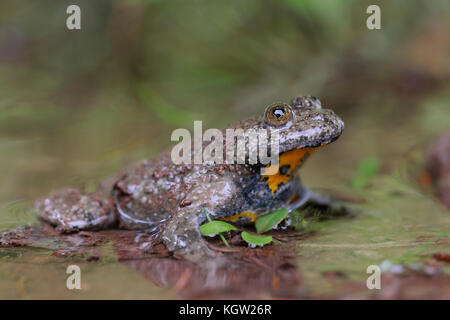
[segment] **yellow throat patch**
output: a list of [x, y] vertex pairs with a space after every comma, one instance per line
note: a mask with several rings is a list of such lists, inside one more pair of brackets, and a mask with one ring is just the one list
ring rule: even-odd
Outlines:
[[[311, 155], [313, 154], [316, 148], [303, 148], [301, 149], [295, 149], [284, 153], [279, 156], [279, 163], [278, 172], [273, 175], [262, 175], [261, 180], [265, 180], [273, 194], [281, 184], [286, 183], [294, 176], [295, 170], [297, 168]], [[265, 169], [272, 169], [276, 165], [268, 165]]]

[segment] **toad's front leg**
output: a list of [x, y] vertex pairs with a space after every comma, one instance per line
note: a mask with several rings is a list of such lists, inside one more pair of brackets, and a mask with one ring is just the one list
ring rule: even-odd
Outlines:
[[188, 260], [194, 262], [198, 262], [217, 257], [219, 255], [208, 247], [200, 231], [199, 226], [206, 220], [206, 216], [202, 208], [182, 208], [177, 214], [173, 216], [165, 226], [161, 236], [163, 242], [169, 251], [175, 252], [181, 255]]
[[192, 203], [185, 207], [179, 208], [178, 210], [166, 224], [161, 235], [161, 239], [169, 250], [180, 254], [187, 259], [193, 262], [212, 260], [211, 258], [217, 258], [220, 254], [210, 249], [207, 244], [200, 231], [200, 225], [207, 220], [206, 211], [214, 218], [216, 210], [220, 208], [224, 208], [232, 201], [234, 184], [226, 179], [219, 181], [205, 183], [191, 191], [185, 198]]

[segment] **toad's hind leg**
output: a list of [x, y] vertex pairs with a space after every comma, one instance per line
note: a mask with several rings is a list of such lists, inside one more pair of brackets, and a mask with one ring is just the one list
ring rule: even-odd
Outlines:
[[161, 236], [161, 238], [168, 250], [178, 253], [188, 260], [195, 262], [207, 261], [211, 258], [216, 258], [218, 254], [210, 249], [203, 238], [199, 228], [201, 223], [202, 223], [207, 219], [203, 209], [198, 207], [196, 208], [184, 208], [171, 218], [165, 226]]
[[116, 216], [114, 210], [113, 200], [98, 193], [91, 193], [83, 196], [77, 189], [67, 189], [51, 195], [45, 199], [39, 200], [35, 203], [38, 219], [56, 227], [59, 232], [74, 232], [84, 230], [106, 229], [112, 226], [116, 223]]
[[295, 182], [294, 192], [295, 200], [288, 205], [289, 212], [302, 207], [316, 207], [320, 209], [325, 212], [327, 216], [337, 216], [352, 215], [356, 213], [352, 208], [352, 210], [345, 204], [341, 201], [327, 195], [318, 193], [313, 191], [306, 187], [301, 183], [301, 179], [297, 175]]
[[349, 216], [353, 216], [358, 212], [354, 209], [351, 209], [348, 205], [339, 200], [333, 198], [333, 197], [315, 192], [304, 187], [302, 187], [301, 192], [301, 198], [296, 202], [292, 203], [289, 211], [302, 207], [303, 205], [315, 207], [319, 209], [324, 212], [325, 216], [330, 217]]

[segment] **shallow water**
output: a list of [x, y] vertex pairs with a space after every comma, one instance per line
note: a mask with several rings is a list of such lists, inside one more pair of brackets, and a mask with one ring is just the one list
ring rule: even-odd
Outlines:
[[[346, 125], [345, 134], [335, 143], [321, 150], [305, 164], [301, 171], [304, 182], [311, 187], [361, 198], [366, 202], [349, 204], [361, 212], [355, 217], [316, 221], [312, 218], [305, 231], [311, 235], [296, 242], [298, 272], [308, 293], [314, 296], [330, 294], [337, 295], [337, 283], [353, 282], [363, 284], [367, 278], [366, 269], [369, 265], [393, 264], [422, 265], [436, 252], [449, 252], [450, 213], [417, 183], [416, 176], [419, 172], [427, 140], [442, 128], [429, 127], [424, 123], [429, 120], [418, 112], [399, 127], [368, 108], [344, 117]], [[109, 136], [106, 129], [114, 136], [116, 124], [92, 128], [90, 133], [85, 130], [87, 125], [82, 118], [74, 123], [70, 133], [44, 136], [37, 138], [26, 137], [2, 143], [1, 173], [6, 183], [2, 184], [0, 218], [1, 230], [36, 222], [30, 207], [34, 198], [45, 195], [48, 191], [68, 186], [77, 186], [87, 190], [94, 189], [100, 181], [111, 176], [126, 164], [156, 152], [157, 147], [152, 148], [143, 142], [132, 147], [128, 144], [130, 135], [119, 135], [103, 143], [96, 133], [102, 132], [102, 139]], [[101, 245], [102, 260], [88, 262], [82, 258], [64, 258], [52, 256], [51, 250], [27, 248], [0, 249], [0, 298], [174, 298], [174, 291], [160, 282], [144, 281], [145, 270], [133, 268], [119, 262], [112, 245]], [[381, 172], [373, 178], [365, 189], [357, 190], [351, 187], [351, 180], [359, 160], [375, 155], [381, 162]], [[65, 270], [69, 264], [78, 264], [82, 270], [82, 289], [70, 291], [64, 286], [67, 278]], [[132, 135], [147, 135], [150, 127], [136, 114]], [[357, 292], [359, 297], [369, 297], [371, 292], [364, 288]], [[371, 128], [365, 129], [364, 117], [371, 116]], [[331, 280], [327, 275], [338, 271], [340, 278]], [[421, 139], [411, 140], [407, 133], [412, 131]], [[438, 115], [448, 115], [437, 107], [434, 112]], [[80, 142], [88, 138], [91, 146]], [[169, 139], [161, 133], [162, 142]], [[445, 267], [444, 272], [449, 273], [450, 267]], [[356, 145], [360, 152], [353, 152]], [[211, 281], [222, 281], [213, 277]], [[68, 139], [70, 147], [65, 147]]]

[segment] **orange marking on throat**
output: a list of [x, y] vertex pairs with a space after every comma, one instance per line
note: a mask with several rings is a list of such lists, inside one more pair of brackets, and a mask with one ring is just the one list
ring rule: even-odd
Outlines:
[[[266, 181], [273, 194], [277, 190], [280, 185], [289, 181], [295, 174], [296, 169], [300, 167], [306, 159], [306, 158], [314, 153], [316, 148], [303, 148], [301, 149], [295, 149], [284, 153], [279, 156], [278, 172], [273, 175], [265, 175], [263, 174], [261, 178], [262, 180], [267, 179]], [[265, 168], [269, 170], [271, 169], [274, 170], [276, 167], [276, 165], [269, 165]]]

